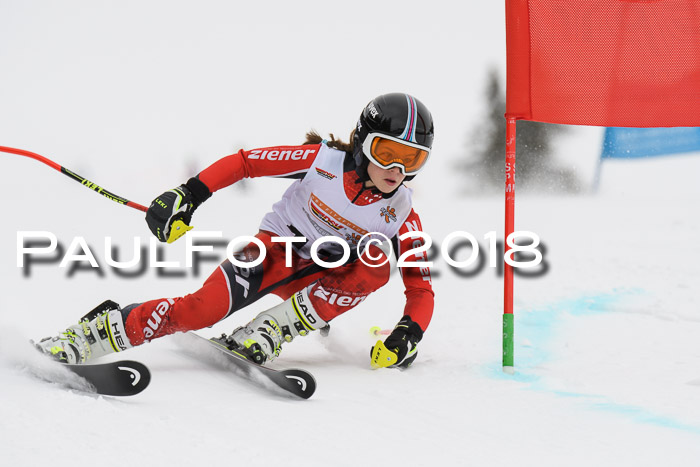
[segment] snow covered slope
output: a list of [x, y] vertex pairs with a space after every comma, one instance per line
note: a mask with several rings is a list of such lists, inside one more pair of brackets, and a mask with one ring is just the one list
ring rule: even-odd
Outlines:
[[[506, 376], [500, 370], [501, 279], [487, 266], [475, 278], [459, 278], [437, 257], [435, 267], [436, 312], [415, 365], [408, 372], [369, 370], [370, 326], [391, 327], [401, 315], [401, 281], [395, 280], [352, 312], [335, 320], [329, 337], [313, 335], [286, 346], [275, 367], [302, 367], [314, 373], [320, 386], [311, 401], [292, 400], [265, 391], [190, 354], [187, 340], [173, 336], [130, 351], [128, 357], [146, 362], [153, 371], [153, 384], [139, 396], [121, 400], [90, 396], [43, 383], [29, 374], [38, 361], [20, 341], [53, 333], [108, 296], [124, 303], [191, 290], [201, 278], [170, 279], [146, 276], [138, 280], [93, 277], [95, 273], [79, 272], [72, 280], [56, 265], [37, 266], [28, 280], [11, 264], [3, 263], [1, 388], [4, 452], [11, 465], [35, 465], [56, 455], [79, 436], [81, 455], [105, 456], [105, 443], [120, 454], [106, 465], [117, 465], [125, 459], [148, 459], [158, 465], [180, 465], [185, 458], [204, 463], [229, 458], [257, 465], [278, 456], [291, 465], [379, 465], [400, 460], [426, 466], [438, 460], [465, 465], [497, 465], [520, 462], [526, 465], [659, 465], [689, 465], [700, 458], [700, 375], [699, 316], [696, 296], [699, 253], [695, 233], [700, 227], [689, 198], [667, 186], [661, 191], [652, 185], [645, 193], [611, 193], [562, 199], [521, 197], [517, 224], [540, 234], [547, 247], [548, 273], [536, 279], [516, 278], [516, 376]], [[426, 230], [438, 240], [451, 230], [464, 229], [478, 236], [501, 228], [496, 219], [503, 203], [493, 199], [465, 200], [442, 209], [438, 193], [417, 197], [417, 208], [424, 213]], [[675, 173], [700, 171], [700, 159], [688, 157], [637, 163], [608, 169], [604, 191], [621, 179], [616, 172], [673, 177]], [[209, 336], [230, 330], [275, 300], [270, 298], [199, 334]], [[110, 214], [105, 214], [85, 229], [91, 239], [110, 232]], [[2, 251], [10, 256], [15, 246], [5, 231]], [[11, 219], [22, 219], [21, 209], [12, 209]], [[58, 215], [46, 227], [63, 224]]]

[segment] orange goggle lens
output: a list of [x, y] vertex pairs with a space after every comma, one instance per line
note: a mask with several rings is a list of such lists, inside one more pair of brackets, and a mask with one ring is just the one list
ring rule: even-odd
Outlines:
[[412, 174], [418, 172], [423, 166], [427, 160], [429, 153], [427, 150], [406, 145], [396, 141], [380, 137], [375, 137], [372, 141], [370, 149], [370, 154], [377, 163], [384, 167], [388, 168], [393, 165], [398, 165], [403, 166], [405, 174]]

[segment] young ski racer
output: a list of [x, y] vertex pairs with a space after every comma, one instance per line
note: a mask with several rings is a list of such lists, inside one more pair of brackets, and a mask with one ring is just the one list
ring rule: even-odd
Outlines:
[[[365, 107], [347, 145], [331, 136], [330, 143], [311, 131], [302, 146], [281, 146], [241, 151], [222, 158], [180, 186], [154, 199], [145, 217], [151, 231], [161, 241], [170, 243], [189, 230], [193, 212], [215, 192], [244, 178], [270, 176], [296, 179], [264, 218], [255, 239], [233, 257], [248, 264], [264, 257], [258, 265], [241, 267], [227, 259], [211, 274], [199, 291], [177, 298], [161, 298], [120, 308], [115, 304], [89, 314], [60, 334], [43, 340], [36, 345], [59, 361], [78, 364], [170, 334], [209, 327], [271, 292], [285, 301], [260, 314], [245, 326], [235, 329], [228, 339], [239, 353], [259, 365], [278, 357], [283, 343], [328, 325], [333, 319], [360, 304], [370, 294], [388, 282], [390, 271], [388, 259], [376, 242], [358, 250], [358, 241], [382, 235], [391, 240], [396, 257], [423, 244], [421, 237], [398, 238], [409, 231], [422, 231], [421, 221], [412, 207], [411, 192], [402, 182], [413, 179], [429, 159], [434, 133], [432, 115], [422, 103], [408, 94], [394, 93], [378, 96]], [[429, 269], [415, 265], [400, 268], [406, 294], [403, 316], [386, 340], [372, 348], [371, 355], [375, 367], [407, 367], [417, 358], [416, 348], [432, 317], [434, 300]], [[342, 264], [343, 246], [327, 239], [313, 251], [315, 241], [331, 235], [347, 243], [352, 254]], [[428, 261], [423, 252], [409, 254], [406, 260], [415, 262]], [[281, 237], [296, 237], [293, 243]], [[326, 267], [335, 261], [342, 266]]]

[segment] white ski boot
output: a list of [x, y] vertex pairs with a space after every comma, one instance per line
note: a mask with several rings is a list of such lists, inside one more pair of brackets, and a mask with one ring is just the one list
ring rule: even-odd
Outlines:
[[237, 328], [226, 340], [234, 351], [242, 354], [248, 359], [258, 364], [273, 360], [280, 354], [282, 342], [290, 342], [297, 336], [304, 336], [315, 330], [329, 327], [328, 323], [319, 317], [309, 300], [307, 290], [303, 289], [284, 302], [260, 314], [245, 326]]
[[78, 324], [71, 326], [65, 331], [54, 337], [47, 337], [35, 344], [38, 349], [51, 356], [56, 360], [65, 363], [84, 363], [90, 360], [115, 352], [119, 352], [132, 347], [126, 335], [122, 315], [118, 305], [111, 300], [107, 300], [83, 317]]

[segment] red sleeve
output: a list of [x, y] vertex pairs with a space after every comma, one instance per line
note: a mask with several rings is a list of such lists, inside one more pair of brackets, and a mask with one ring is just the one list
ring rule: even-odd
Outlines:
[[[399, 268], [405, 287], [406, 303], [403, 315], [407, 315], [425, 331], [430, 323], [433, 314], [434, 304], [434, 295], [429, 267], [406, 266]], [[419, 248], [425, 244], [424, 240], [420, 237], [408, 237], [403, 240], [398, 240], [401, 235], [408, 232], [418, 231], [422, 232], [422, 227], [419, 216], [413, 209], [400, 229], [397, 237], [399, 257], [405, 252]], [[428, 262], [427, 252], [422, 252], [408, 254], [405, 260], [409, 262]]]
[[320, 144], [292, 146], [282, 146], [262, 148], [250, 150], [242, 150], [219, 160], [201, 172], [198, 177], [209, 189], [212, 193], [220, 189], [235, 183], [244, 178], [250, 178], [266, 176], [291, 176], [305, 173], [311, 166], [317, 155], [320, 148]]

